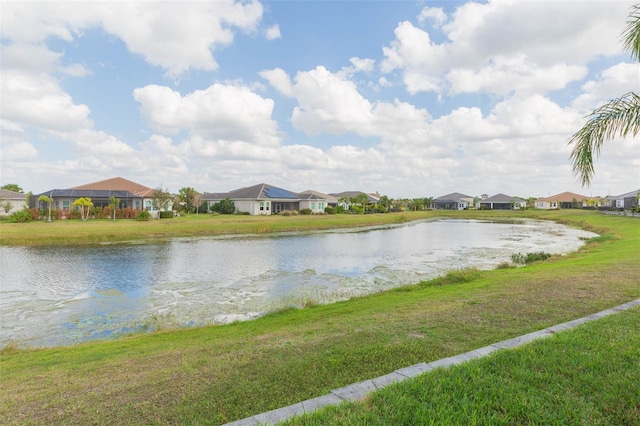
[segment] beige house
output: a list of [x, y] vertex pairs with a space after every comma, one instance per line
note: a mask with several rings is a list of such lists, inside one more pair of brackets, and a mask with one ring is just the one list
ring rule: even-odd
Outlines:
[[586, 207], [588, 204], [589, 197], [571, 192], [565, 192], [544, 198], [540, 198], [535, 201], [535, 208], [540, 209], [549, 209], [572, 208], [579, 208]]
[[0, 214], [5, 215], [9, 215], [17, 211], [21, 210], [24, 206], [26, 202], [26, 194], [3, 189], [0, 189]]

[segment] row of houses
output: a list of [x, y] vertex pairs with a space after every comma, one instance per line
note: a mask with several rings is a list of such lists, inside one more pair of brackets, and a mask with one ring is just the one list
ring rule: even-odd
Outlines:
[[[226, 199], [233, 201], [237, 212], [246, 212], [252, 215], [269, 215], [289, 211], [308, 209], [313, 213], [323, 213], [328, 206], [339, 206], [348, 207], [354, 198], [366, 196], [366, 205], [377, 205], [381, 198], [380, 194], [370, 194], [358, 191], [349, 191], [327, 194], [313, 190], [296, 192], [263, 183], [222, 193], [205, 193], [201, 195], [202, 201], [211, 205]], [[157, 209], [154, 203], [154, 189], [120, 177], [109, 179], [65, 189], [54, 189], [32, 196], [29, 203], [31, 207], [45, 208], [38, 199], [42, 194], [53, 200], [52, 209], [70, 211], [74, 201], [81, 197], [90, 198], [95, 206], [109, 206], [111, 197], [119, 199], [119, 208], [153, 211]], [[431, 204], [425, 207], [440, 210], [463, 210], [472, 208], [498, 210], [515, 210], [527, 208], [527, 200], [501, 193], [491, 196], [483, 194], [480, 198], [455, 192], [431, 200]], [[613, 197], [595, 198], [569, 192], [564, 192], [556, 195], [535, 200], [535, 209], [546, 209], [604, 207], [623, 209], [637, 208], [639, 190]], [[25, 194], [0, 189], [0, 213], [9, 214], [23, 208], [26, 202]]]

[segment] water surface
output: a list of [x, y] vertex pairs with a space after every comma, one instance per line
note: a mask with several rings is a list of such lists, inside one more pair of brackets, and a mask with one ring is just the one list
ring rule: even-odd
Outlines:
[[66, 247], [0, 247], [0, 312], [1, 316], [0, 345], [12, 342], [30, 346], [66, 345], [98, 338], [106, 338], [161, 325], [187, 326], [250, 319], [272, 310], [291, 305], [300, 307], [307, 301], [325, 303], [371, 293], [436, 277], [450, 270], [471, 267], [489, 269], [511, 259], [511, 254], [542, 251], [557, 254], [574, 251], [595, 234], [545, 221], [521, 221], [514, 223], [499, 223], [469, 220], [438, 220], [375, 228], [254, 236], [179, 238], [157, 243]]

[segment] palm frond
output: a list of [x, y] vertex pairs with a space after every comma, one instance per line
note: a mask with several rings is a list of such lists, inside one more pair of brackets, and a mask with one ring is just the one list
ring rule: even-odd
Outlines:
[[640, 4], [632, 5], [631, 11], [628, 16], [627, 22], [627, 26], [622, 34], [623, 40], [623, 51], [631, 53], [631, 54], [635, 59], [640, 60]]
[[569, 145], [574, 145], [570, 158], [572, 162], [574, 175], [578, 176], [583, 186], [589, 186], [594, 172], [593, 157], [599, 155], [600, 149], [604, 141], [612, 139], [617, 136], [624, 137], [629, 135], [636, 136], [640, 131], [640, 95], [630, 92], [601, 106], [588, 115], [586, 124], [570, 138]]

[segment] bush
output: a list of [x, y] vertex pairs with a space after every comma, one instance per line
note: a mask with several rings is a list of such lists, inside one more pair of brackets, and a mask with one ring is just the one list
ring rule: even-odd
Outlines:
[[147, 221], [152, 219], [153, 218], [150, 212], [146, 210], [144, 210], [137, 214], [136, 219], [136, 220], [143, 221]]
[[159, 212], [159, 217], [160, 219], [173, 218], [175, 217], [175, 215], [173, 211], [161, 211], [163, 212]]
[[222, 214], [231, 214], [235, 213], [235, 204], [230, 198], [226, 198], [215, 204], [209, 209], [214, 212]]
[[333, 206], [328, 206], [323, 210], [328, 214], [336, 214], [336, 208], [332, 207]]
[[305, 215], [310, 215], [312, 212], [313, 211], [309, 208], [305, 208], [300, 210], [300, 214]]
[[9, 216], [9, 221], [15, 223], [22, 223], [27, 222], [32, 220], [32, 214], [31, 210], [23, 209], [25, 210], [20, 210], [13, 213]]
[[285, 217], [291, 216], [291, 211], [284, 211], [280, 213], [283, 216], [287, 216]]
[[336, 209], [336, 213], [340, 214], [344, 213], [344, 206], [337, 206]]
[[521, 253], [516, 253], [512, 254], [511, 259], [514, 264], [519, 264], [523, 265], [531, 263], [537, 261], [545, 260], [552, 256], [550, 253], [542, 252], [530, 252], [525, 255]]

